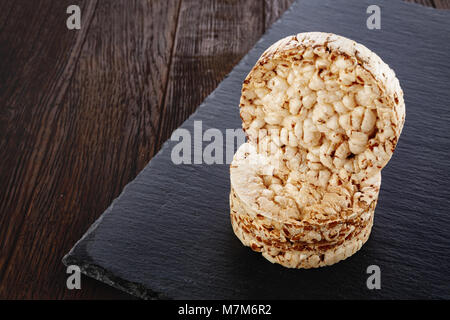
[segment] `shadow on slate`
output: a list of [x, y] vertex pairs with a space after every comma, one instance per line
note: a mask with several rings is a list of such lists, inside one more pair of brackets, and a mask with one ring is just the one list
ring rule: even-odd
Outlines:
[[[260, 55], [270, 44], [287, 35], [309, 31], [333, 32], [358, 41], [374, 51], [396, 71], [405, 94], [407, 112], [405, 128], [394, 156], [383, 172], [383, 182], [375, 217], [375, 224], [370, 239], [356, 255], [331, 267], [308, 270], [293, 270], [269, 263], [258, 254], [243, 246], [233, 233], [229, 217], [229, 165], [173, 165], [170, 152], [177, 142], [168, 141], [136, 179], [126, 186], [123, 192], [64, 258], [64, 264], [78, 264], [86, 274], [142, 298], [238, 299], [369, 298], [450, 298], [450, 225], [449, 138], [450, 110], [450, 13], [399, 1], [321, 0], [317, 1], [297, 1], [269, 30], [182, 127], [192, 132], [194, 121], [202, 120], [203, 129], [216, 128], [224, 132], [226, 128], [241, 128], [238, 106], [242, 81]], [[381, 8], [381, 30], [367, 30], [366, 25], [366, 7], [378, 3]], [[377, 264], [381, 269], [381, 290], [368, 290], [366, 268]]]

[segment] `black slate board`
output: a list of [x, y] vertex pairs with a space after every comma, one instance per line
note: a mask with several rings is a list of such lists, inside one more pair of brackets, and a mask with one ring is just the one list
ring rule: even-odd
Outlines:
[[[334, 32], [362, 43], [379, 54], [397, 73], [404, 91], [407, 109], [406, 124], [395, 155], [383, 172], [383, 180], [371, 238], [359, 253], [335, 266], [310, 270], [293, 270], [270, 264], [258, 254], [242, 246], [231, 230], [229, 218], [229, 165], [174, 165], [170, 159], [171, 151], [176, 142], [168, 141], [149, 164], [112, 204], [64, 259], [64, 264], [78, 264], [86, 274], [142, 298], [240, 299], [247, 298], [450, 298], [450, 212], [449, 135], [450, 112], [450, 13], [397, 1], [321, 0], [317, 1], [298, 1], [275, 23], [250, 52], [186, 122], [182, 127], [193, 131], [193, 120], [203, 120], [203, 130], [210, 128], [240, 128], [238, 105], [241, 83], [259, 56], [270, 44], [287, 35], [308, 31]], [[368, 290], [366, 286], [366, 267], [374, 264], [381, 268], [382, 290]], [[366, 7], [377, 3], [381, 8], [381, 30], [367, 30], [366, 25]]]

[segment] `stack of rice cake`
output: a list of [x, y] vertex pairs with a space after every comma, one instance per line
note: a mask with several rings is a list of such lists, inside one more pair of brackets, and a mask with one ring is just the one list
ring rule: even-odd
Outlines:
[[243, 244], [261, 253], [268, 260], [291, 268], [309, 268], [331, 265], [352, 255], [367, 241], [373, 224], [374, 214], [381, 182], [381, 171], [391, 158], [402, 130], [405, 119], [405, 108], [402, 91], [394, 72], [375, 54], [365, 47], [349, 39], [328, 33], [311, 32], [290, 36], [279, 41], [265, 51], [244, 81], [240, 104], [240, 113], [248, 140], [235, 154], [230, 171], [231, 188], [230, 197], [231, 220], [234, 232]]

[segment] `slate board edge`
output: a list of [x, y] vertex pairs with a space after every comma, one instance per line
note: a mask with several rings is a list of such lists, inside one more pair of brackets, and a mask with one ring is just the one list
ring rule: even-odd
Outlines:
[[[78, 257], [74, 253], [78, 251], [85, 253], [87, 252], [82, 249], [84, 246], [83, 242], [89, 241], [89, 237], [99, 225], [105, 216], [113, 209], [115, 202], [120, 200], [122, 196], [126, 193], [128, 186], [134, 182], [144, 170], [142, 170], [136, 177], [125, 186], [121, 193], [93, 224], [89, 228], [86, 232], [75, 244], [69, 252], [62, 259], [63, 264], [67, 266], [71, 265], [75, 265], [79, 266], [82, 273], [86, 275], [127, 293], [142, 299], [169, 299], [162, 294], [149, 289], [143, 285], [122, 279], [111, 272], [93, 262], [91, 257], [85, 256]], [[301, 1], [297, 0], [284, 12], [282, 16], [273, 23], [243, 58], [234, 67], [232, 71], [225, 76], [216, 88], [205, 99], [198, 107], [193, 114], [186, 119], [180, 127], [184, 127], [186, 123], [190, 122], [204, 107], [207, 107], [207, 102], [214, 96], [216, 92], [221, 86], [224, 80], [234, 73], [247, 58], [251, 52], [257, 48], [266, 34], [276, 25], [282, 20], [284, 16], [300, 5]], [[407, 6], [414, 6], [433, 11], [437, 14], [447, 15], [445, 10], [437, 10], [431, 7], [424, 6], [416, 3], [408, 3], [398, 0], [397, 2]], [[162, 147], [150, 162], [145, 167], [152, 166], [152, 160], [159, 156], [159, 154], [169, 147], [169, 140], [164, 143]]]
[[89, 228], [86, 232], [75, 244], [72, 248], [62, 259], [63, 264], [67, 267], [71, 265], [75, 265], [79, 267], [81, 272], [85, 275], [129, 294], [145, 300], [168, 299], [162, 293], [158, 293], [147, 288], [141, 284], [124, 280], [106, 269], [94, 263], [90, 262], [92, 259], [86, 256], [80, 257], [73, 253], [78, 250], [82, 251], [83, 243], [95, 230], [102, 221], [104, 216], [110, 212], [114, 206], [115, 202], [119, 200], [122, 194], [126, 191], [128, 184], [132, 183], [132, 181], [127, 184], [118, 198], [114, 199], [112, 203], [102, 214]]
[[[141, 173], [143, 169], [136, 177], [127, 184], [125, 186], [119, 196], [115, 198], [111, 204], [89, 228], [83, 235], [74, 245], [71, 249], [62, 259], [62, 263], [67, 267], [71, 265], [75, 265], [79, 267], [81, 272], [85, 275], [136, 297], [146, 300], [165, 300], [170, 299], [162, 293], [150, 289], [141, 284], [125, 280], [115, 275], [111, 272], [93, 262], [90, 256], [83, 255], [88, 251], [83, 249], [85, 241], [89, 241], [89, 237], [93, 234], [102, 221], [104, 217], [112, 211], [116, 202], [120, 201], [121, 197], [125, 194], [128, 188]], [[168, 143], [166, 141], [154, 157], [155, 158], [168, 147]], [[79, 257], [75, 252], [78, 251], [83, 252], [82, 257]], [[151, 160], [146, 166], [151, 165]], [[191, 115], [193, 117], [197, 110]], [[186, 120], [187, 122], [190, 117]]]

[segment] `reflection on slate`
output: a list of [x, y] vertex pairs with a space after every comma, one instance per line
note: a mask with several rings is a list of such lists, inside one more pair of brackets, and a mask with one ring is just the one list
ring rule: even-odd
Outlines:
[[[171, 161], [171, 149], [177, 142], [168, 141], [148, 165], [112, 204], [64, 259], [64, 264], [78, 264], [88, 275], [142, 298], [242, 299], [259, 298], [450, 298], [450, 211], [449, 134], [450, 118], [450, 13], [399, 1], [324, 0], [306, 1], [296, 2], [270, 29], [230, 74], [181, 127], [193, 131], [194, 120], [202, 120], [203, 130], [210, 128], [239, 128], [241, 124], [238, 111], [241, 83], [259, 56], [270, 44], [287, 35], [308, 31], [330, 31], [361, 42], [374, 51], [396, 71], [404, 91], [407, 110], [406, 124], [394, 157], [383, 171], [383, 181], [371, 237], [362, 250], [352, 257], [331, 267], [308, 270], [293, 270], [269, 263], [258, 254], [243, 246], [233, 234], [229, 219], [229, 165], [174, 165]], [[381, 8], [381, 30], [366, 29], [367, 6], [378, 3]], [[381, 267], [381, 290], [367, 290], [367, 268], [370, 264]]]

